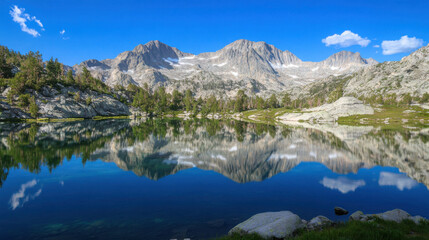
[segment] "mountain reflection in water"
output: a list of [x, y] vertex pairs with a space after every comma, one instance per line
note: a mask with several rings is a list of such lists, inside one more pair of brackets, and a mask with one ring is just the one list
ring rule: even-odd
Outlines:
[[[108, 239], [132, 238], [161, 239], [188, 237], [209, 238], [225, 234], [231, 227], [258, 211], [279, 210], [291, 210], [306, 218], [321, 214], [330, 216], [331, 204], [350, 202], [352, 206], [362, 208], [362, 202], [371, 202], [367, 209], [382, 209], [386, 207], [402, 207], [408, 197], [416, 199], [409, 208], [422, 210], [417, 214], [429, 217], [429, 210], [423, 198], [429, 197], [429, 129], [413, 129], [397, 131], [371, 127], [355, 127], [332, 125], [275, 126], [234, 121], [158, 119], [150, 119], [145, 121], [113, 120], [54, 123], [0, 123], [0, 215], [0, 232], [9, 232], [10, 239], [20, 238], [19, 234], [29, 234], [33, 237], [46, 238], [56, 233], [65, 238], [89, 238], [90, 234], [104, 235]], [[48, 194], [56, 199], [64, 201], [64, 205], [58, 205], [56, 211], [44, 205], [37, 208], [30, 205], [45, 201]], [[27, 210], [44, 211], [45, 221], [39, 217], [37, 231], [32, 228], [31, 218], [38, 215]], [[30, 226], [18, 234], [9, 223], [13, 220]], [[105, 170], [114, 173], [119, 167], [122, 174], [109, 177], [97, 173]], [[58, 186], [65, 190], [68, 185], [74, 187], [62, 196]], [[85, 186], [76, 187], [80, 179], [85, 179]], [[61, 226], [57, 222], [76, 220]], [[114, 235], [125, 229], [128, 235]], [[382, 196], [394, 200], [388, 204]], [[89, 223], [93, 232], [85, 232]], [[124, 188], [114, 188], [119, 182]], [[93, 196], [83, 200], [81, 196]], [[142, 206], [151, 206], [143, 211]], [[405, 191], [414, 191], [411, 195]], [[54, 181], [48, 177], [55, 176]], [[220, 179], [219, 174], [226, 178]]]
[[[194, 167], [215, 171], [237, 182], [261, 181], [282, 172], [286, 172], [302, 162], [320, 162], [334, 172], [342, 174], [355, 173], [361, 168], [370, 168], [377, 165], [396, 167], [416, 181], [429, 186], [429, 129], [402, 131], [381, 130], [371, 127], [361, 127], [313, 125], [309, 128], [276, 127], [269, 125], [248, 123], [236, 121], [197, 120], [157, 120], [142, 121], [114, 120], [58, 123], [28, 124], [17, 123], [0, 125], [1, 151], [1, 182], [5, 181], [10, 168], [22, 168], [37, 173], [44, 164], [51, 170], [60, 165], [63, 159], [69, 159], [74, 155], [81, 156], [83, 163], [100, 159], [105, 162], [114, 162], [119, 168], [156, 180], [168, 175], [174, 174], [183, 169]], [[382, 174], [380, 182], [385, 185], [395, 185], [394, 181], [403, 181], [401, 176]], [[411, 183], [404, 183], [403, 189], [409, 187]], [[353, 183], [359, 185], [363, 183]]]

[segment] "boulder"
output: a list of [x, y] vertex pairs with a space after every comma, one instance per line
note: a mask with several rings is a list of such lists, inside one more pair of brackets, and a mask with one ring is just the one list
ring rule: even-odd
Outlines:
[[7, 87], [1, 94], [2, 97], [6, 98], [11, 89], [11, 87]]
[[350, 221], [360, 221], [362, 219], [364, 215], [362, 211], [358, 211], [354, 212], [354, 213], [350, 215], [349, 220]]
[[343, 208], [339, 207], [335, 207], [334, 210], [336, 215], [347, 215], [349, 212]]
[[374, 215], [379, 218], [384, 220], [389, 221], [401, 222], [406, 219], [410, 219], [411, 217], [411, 215], [405, 211], [400, 209], [396, 209], [382, 213], [376, 214]]
[[412, 216], [414, 217], [409, 218], [417, 224], [421, 223], [422, 221], [426, 221], [426, 219], [424, 217], [420, 216]]
[[305, 227], [305, 225], [299, 216], [289, 211], [282, 211], [278, 212], [268, 212], [257, 214], [253, 216], [247, 220], [239, 224], [230, 230], [229, 234], [237, 233], [240, 234], [250, 234], [255, 233], [265, 238], [284, 238], [290, 236], [297, 230]]
[[317, 216], [310, 220], [307, 224], [307, 229], [310, 230], [317, 230], [322, 229], [326, 227], [330, 226], [334, 223], [331, 220], [324, 216]]

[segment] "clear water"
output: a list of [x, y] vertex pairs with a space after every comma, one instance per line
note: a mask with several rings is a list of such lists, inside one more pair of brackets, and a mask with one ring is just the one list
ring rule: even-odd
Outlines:
[[209, 239], [226, 234], [233, 226], [259, 212], [289, 210], [308, 220], [317, 215], [324, 215], [334, 220], [342, 221], [348, 218], [335, 216], [333, 208], [340, 205], [352, 212], [356, 210], [372, 213], [401, 208], [413, 215], [429, 216], [429, 138], [427, 129], [412, 129], [405, 131], [382, 130], [378, 128], [366, 127], [318, 126], [277, 127], [232, 121], [206, 121], [152, 120], [141, 122], [117, 120], [65, 123], [26, 124], [18, 123], [4, 123], [0, 125], [1, 186], [0, 191], [0, 239]]

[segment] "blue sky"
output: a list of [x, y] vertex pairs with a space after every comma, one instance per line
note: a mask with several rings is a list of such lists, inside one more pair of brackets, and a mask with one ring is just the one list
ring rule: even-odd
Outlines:
[[[91, 58], [100, 59], [113, 58], [121, 52], [133, 49], [136, 45], [153, 40], [159, 40], [182, 51], [196, 54], [220, 49], [236, 39], [246, 39], [254, 41], [264, 41], [281, 49], [291, 51], [304, 61], [319, 61], [340, 50], [359, 51], [364, 58], [372, 57], [379, 61], [399, 60], [417, 47], [428, 44], [429, 38], [429, 0], [351, 1], [339, 0], [335, 1], [311, 0], [292, 1], [248, 0], [243, 1], [226, 0], [201, 0], [197, 1], [167, 0], [148, 1], [126, 0], [117, 1], [107, 0], [0, 0], [0, 44], [22, 52], [39, 50], [45, 58], [56, 57], [65, 64], [72, 65]], [[26, 30], [19, 21], [24, 21]], [[64, 35], [59, 32], [65, 30]]]

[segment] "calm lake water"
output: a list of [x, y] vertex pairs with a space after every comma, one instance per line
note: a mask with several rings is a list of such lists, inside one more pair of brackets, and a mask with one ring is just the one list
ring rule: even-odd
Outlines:
[[0, 239], [7, 239], [209, 239], [226, 234], [233, 226], [259, 212], [289, 210], [308, 220], [317, 215], [324, 215], [334, 220], [344, 220], [348, 217], [335, 217], [333, 208], [340, 205], [352, 212], [356, 210], [372, 213], [401, 208], [413, 215], [429, 216], [429, 129], [411, 128], [405, 131], [384, 130], [373, 127], [349, 127], [330, 125], [302, 125], [293, 127], [253, 124], [235, 121], [152, 120], [142, 121], [117, 120], [77, 122], [32, 124], [14, 123], [0, 123]]

